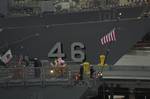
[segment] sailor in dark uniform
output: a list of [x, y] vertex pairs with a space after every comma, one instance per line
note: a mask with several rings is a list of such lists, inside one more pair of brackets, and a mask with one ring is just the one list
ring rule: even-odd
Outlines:
[[81, 65], [80, 68], [80, 80], [83, 80], [83, 71], [84, 73], [83, 65]]
[[34, 58], [34, 63], [35, 73], [35, 77], [40, 77], [41, 71], [40, 69], [42, 68], [40, 68], [42, 65], [39, 59], [38, 58]]
[[95, 71], [92, 65], [90, 67], [90, 78], [94, 79], [93, 78], [93, 75]]

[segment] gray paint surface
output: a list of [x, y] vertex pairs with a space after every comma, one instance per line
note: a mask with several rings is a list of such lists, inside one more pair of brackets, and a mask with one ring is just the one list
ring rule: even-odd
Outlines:
[[[47, 28], [48, 27], [31, 27], [12, 29], [7, 29], [3, 31], [3, 35], [1, 36], [1, 44], [3, 44], [2, 42], [8, 42], [8, 43], [14, 52], [15, 54], [24, 52], [23, 53], [33, 57], [36, 57], [47, 58], [47, 55], [50, 50], [55, 44], [57, 42], [62, 42], [63, 46], [64, 53], [68, 54], [67, 55], [67, 60], [71, 61], [70, 54], [70, 45], [74, 42], [81, 42], [85, 45], [86, 49], [85, 52], [88, 60], [92, 62], [98, 62], [98, 57], [100, 53], [100, 51], [104, 49], [105, 51], [109, 46], [110, 50], [110, 53], [108, 57], [108, 63], [112, 64], [116, 62], [122, 55], [126, 53], [129, 48], [144, 36], [144, 34], [148, 33], [150, 24], [149, 19], [143, 19], [141, 20], [127, 20], [129, 21], [124, 20], [117, 22], [118, 21], [102, 22], [97, 22], [78, 24], [58, 25], [54, 25]], [[99, 38], [110, 31], [110, 30], [114, 28], [115, 26], [117, 29], [117, 41], [112, 43], [111, 45], [99, 47]], [[36, 33], [39, 33], [39, 37], [35, 36]], [[15, 42], [14, 41], [19, 41], [14, 43], [17, 43], [15, 44], [10, 44]], [[24, 46], [21, 49], [20, 46]]]
[[8, 0], [0, 0], [0, 14], [5, 15], [5, 17], [8, 13]]
[[[110, 47], [110, 53], [108, 57], [108, 63], [111, 64], [115, 63], [121, 56], [127, 52], [129, 48], [139, 40], [147, 33], [149, 32], [150, 20], [148, 19], [143, 19], [141, 20], [135, 19], [131, 20], [126, 20], [102, 22], [99, 21], [95, 22], [71, 24], [54, 24], [47, 27], [47, 25], [37, 26], [32, 26], [20, 28], [9, 28], [4, 29], [1, 33], [1, 45], [7, 45], [8, 43], [8, 48], [10, 47], [14, 53], [18, 54], [21, 53], [28, 55], [32, 57], [39, 57], [43, 59], [47, 58], [48, 53], [53, 46], [54, 46], [56, 42], [62, 42], [63, 46], [63, 52], [67, 54], [67, 56], [66, 60], [72, 61], [71, 60], [70, 51], [70, 47], [73, 42], [82, 42], [85, 46], [86, 48], [85, 52], [88, 60], [94, 63], [98, 61], [98, 57], [100, 53], [100, 51], [105, 50]], [[110, 44], [106, 46], [103, 46], [99, 47], [99, 38], [102, 37], [114, 28], [115, 27], [116, 27], [117, 37], [117, 41]], [[35, 36], [38, 32], [39, 36]]]
[[[92, 63], [98, 64], [98, 57], [101, 51], [106, 51], [109, 47], [110, 51], [110, 52], [107, 59], [107, 63], [109, 64], [113, 64], [123, 55], [127, 52], [129, 48], [139, 40], [147, 33], [150, 31], [149, 28], [150, 25], [149, 18], [135, 19], [137, 18], [125, 20], [127, 19], [124, 18], [130, 17], [128, 18], [137, 17], [141, 14], [143, 8], [141, 7], [139, 8], [129, 8], [127, 14], [126, 9], [120, 8], [115, 11], [120, 12], [124, 13], [120, 20], [101, 20], [103, 19], [105, 15], [108, 11], [100, 11], [100, 14], [96, 11], [78, 13], [62, 14], [58, 14], [46, 16], [32, 16], [28, 17], [8, 18], [1, 18], [0, 21], [1, 32], [0, 33], [0, 39], [1, 51], [5, 49], [11, 48], [13, 52], [13, 54], [18, 54], [16, 55], [22, 54], [27, 55], [31, 57], [38, 57], [41, 59], [48, 59], [48, 53], [57, 42], [62, 42], [63, 47], [63, 51], [66, 55], [66, 56], [65, 60], [70, 61], [72, 61], [71, 56], [71, 44], [74, 42], [80, 42], [84, 44], [85, 46], [85, 50], [83, 50], [86, 54], [86, 59]], [[114, 28], [115, 27], [116, 28], [117, 36], [117, 41], [105, 46], [99, 46], [99, 38], [103, 37], [106, 34]]]
[[[40, 57], [41, 59], [46, 58], [47, 60], [47, 55], [49, 51], [53, 46], [58, 41], [63, 43], [63, 51], [68, 54], [66, 60], [71, 60], [70, 55], [70, 45], [74, 42], [82, 42], [86, 48], [85, 52], [88, 60], [93, 63], [98, 63], [98, 57], [101, 50], [106, 50], [109, 46], [110, 52], [107, 61], [108, 64], [113, 64], [123, 55], [127, 52], [129, 48], [144, 36], [144, 35], [150, 31], [150, 19], [144, 19], [140, 20], [136, 19], [132, 20], [124, 20], [116, 21], [118, 20], [106, 21], [98, 21], [105, 18], [102, 13], [96, 13], [88, 14], [90, 15], [85, 17], [83, 13], [81, 14], [75, 14], [78, 16], [73, 16], [74, 14], [70, 15], [68, 13], [68, 17], [61, 15], [41, 17], [32, 17], [12, 18], [8, 18], [0, 19], [0, 26], [2, 31], [0, 33], [0, 44], [2, 48], [11, 48], [14, 54], [19, 54], [23, 53], [24, 55], [28, 55], [34, 57]], [[12, 99], [12, 97], [16, 99], [16, 96], [19, 99], [60, 99], [60, 97], [66, 99], [79, 99], [80, 95], [81, 95], [85, 92], [86, 88], [64, 88], [57, 86], [49, 86], [51, 87], [43, 88], [32, 87], [26, 88], [10, 88], [6, 89], [0, 88], [0, 97], [3, 97], [3, 99]], [[113, 44], [101, 47], [99, 48], [98, 39], [109, 32], [109, 31], [115, 27], [117, 28], [117, 41], [112, 43]], [[128, 16], [138, 16], [140, 13], [133, 14], [132, 12], [136, 12], [134, 9]], [[124, 12], [122, 17], [126, 17], [126, 10], [120, 10]], [[114, 73], [117, 75], [123, 72], [118, 72], [118, 71]], [[84, 23], [78, 23], [80, 22], [86, 22]], [[63, 24], [68, 22], [69, 24]], [[36, 36], [37, 33], [40, 36]], [[76, 23], [72, 25], [71, 23]], [[147, 72], [146, 75], [150, 73]], [[132, 74], [132, 72], [129, 73]], [[62, 17], [64, 18], [59, 18]]]
[[50, 86], [45, 88], [37, 87], [32, 87], [22, 88], [24, 87], [8, 88], [9, 89], [5, 88], [6, 89], [0, 88], [0, 94], [1, 92], [0, 97], [3, 99], [61, 99], [59, 98], [68, 99], [80, 99], [80, 96], [85, 92], [87, 88], [85, 87], [74, 87], [66, 88], [62, 86]]
[[128, 65], [126, 66], [130, 65], [141, 66], [141, 65], [145, 66], [149, 66], [150, 64], [150, 52], [148, 51], [140, 51], [136, 50], [138, 51], [133, 51], [132, 53], [128, 55], [128, 54], [123, 55], [115, 64], [116, 65]]

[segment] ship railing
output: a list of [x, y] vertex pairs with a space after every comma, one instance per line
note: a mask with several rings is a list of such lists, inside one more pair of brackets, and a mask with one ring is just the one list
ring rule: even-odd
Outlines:
[[[19, 67], [4, 68], [0, 68], [0, 86], [21, 86], [26, 85], [24, 86], [33, 85], [43, 85], [41, 86], [50, 85], [65, 85], [82, 86], [91, 86], [91, 84], [92, 82], [94, 80], [89, 78], [89, 75], [84, 75], [84, 79], [81, 80], [79, 77], [79, 70], [78, 68], [74, 69], [69, 69], [71, 68], [67, 66], [65, 67], [57, 67], [47, 66], [37, 67], [33, 67], [17, 66]], [[76, 78], [77, 77], [79, 78]]]
[[[150, 2], [146, 0], [139, 1], [139, 0], [135, 1], [137, 0], [131, 1], [131, 0], [128, 2], [117, 2], [113, 1], [109, 2], [105, 0], [103, 1], [105, 2], [95, 2], [87, 0], [88, 1], [82, 1], [78, 3], [74, 3], [76, 4], [72, 7], [71, 6], [72, 3], [67, 2], [69, 3], [69, 7], [65, 9], [65, 10], [60, 7], [61, 8], [55, 11], [54, 9], [54, 12], [58, 13], [75, 12], [86, 11], [93, 10], [97, 9], [95, 10], [104, 9], [117, 8], [121, 8], [136, 7], [141, 6], [150, 5]], [[8, 9], [10, 9], [9, 13], [11, 14], [12, 12], [12, 16], [15, 15], [13, 16], [17, 15], [16, 16], [22, 15], [27, 16], [38, 15], [42, 13], [40, 10], [41, 8], [39, 5], [39, 4], [38, 0], [35, 4], [32, 2], [28, 3], [24, 2], [19, 2], [12, 4], [11, 3], [9, 4], [10, 8]], [[57, 2], [59, 3], [59, 6], [63, 6], [64, 5], [60, 5], [61, 4], [61, 2]], [[49, 12], [46, 10], [45, 12], [49, 13], [50, 11]], [[54, 8], [57, 9], [57, 8], [58, 7]]]
[[68, 82], [68, 71], [67, 71], [63, 68], [46, 67], [26, 67], [20, 66], [20, 67], [4, 68], [0, 68], [0, 83], [7, 84], [21, 84], [19, 85], [26, 84], [35, 84], [35, 83], [37, 84], [49, 82], [60, 82], [58, 81], [62, 82], [65, 81], [63, 82]]

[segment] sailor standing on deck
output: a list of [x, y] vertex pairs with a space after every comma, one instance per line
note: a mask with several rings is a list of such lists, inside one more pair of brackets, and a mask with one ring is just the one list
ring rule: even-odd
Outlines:
[[38, 58], [34, 58], [34, 63], [35, 73], [35, 77], [40, 77], [41, 73], [41, 68], [42, 64]]
[[83, 80], [83, 74], [84, 70], [83, 65], [80, 65], [80, 80]]
[[91, 65], [90, 68], [90, 78], [93, 79], [94, 78], [93, 75], [95, 71], [93, 67], [93, 65]]

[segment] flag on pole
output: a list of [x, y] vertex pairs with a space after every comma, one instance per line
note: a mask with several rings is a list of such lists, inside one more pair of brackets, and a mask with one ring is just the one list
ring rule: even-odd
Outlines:
[[12, 55], [10, 48], [1, 58], [1, 61], [5, 63], [6, 64], [11, 60], [13, 56]]
[[101, 44], [104, 45], [114, 41], [116, 41], [116, 35], [115, 28], [101, 38], [100, 39]]

